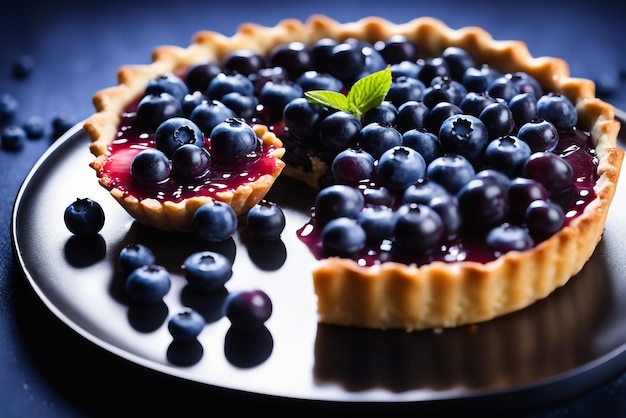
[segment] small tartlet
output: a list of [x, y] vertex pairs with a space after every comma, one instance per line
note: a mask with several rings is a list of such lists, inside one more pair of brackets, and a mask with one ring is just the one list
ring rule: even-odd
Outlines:
[[[208, 31], [199, 32], [187, 48], [164, 46], [155, 49], [152, 63], [144, 66], [126, 66], [119, 70], [119, 85], [97, 93], [94, 98], [96, 113], [85, 122], [85, 129], [92, 140], [90, 150], [96, 157], [91, 166], [98, 170], [116, 133], [120, 114], [128, 103], [138, 97], [153, 76], [180, 70], [199, 62], [222, 62], [229, 53], [243, 48], [266, 55], [278, 44], [299, 41], [309, 45], [322, 38], [341, 40], [352, 38], [373, 43], [400, 34], [415, 42], [423, 57], [438, 56], [447, 46], [458, 46], [468, 51], [478, 63], [486, 64], [504, 73], [522, 71], [536, 78], [544, 90], [563, 94], [575, 104], [579, 117], [578, 127], [591, 133], [598, 160], [598, 180], [595, 187], [596, 197], [574, 221], [547, 240], [524, 252], [511, 251], [491, 262], [434, 262], [420, 267], [393, 262], [365, 267], [350, 259], [333, 257], [320, 260], [312, 275], [320, 323], [383, 329], [403, 329], [409, 331], [433, 328], [453, 327], [485, 321], [522, 309], [547, 296], [577, 274], [589, 259], [601, 238], [610, 204], [614, 196], [624, 154], [616, 145], [619, 123], [615, 120], [613, 107], [595, 97], [595, 86], [591, 80], [571, 77], [565, 60], [549, 57], [533, 57], [523, 41], [495, 41], [490, 34], [478, 27], [452, 29], [440, 21], [429, 17], [420, 17], [401, 25], [374, 16], [350, 23], [340, 23], [325, 16], [317, 15], [304, 22], [293, 19], [284, 20], [272, 28], [246, 23], [231, 37]], [[141, 223], [163, 229], [182, 229], [171, 225], [188, 225], [189, 217], [202, 202], [202, 197], [173, 205], [165, 203], [130, 201], [100, 178], [100, 182]], [[267, 192], [285, 164], [279, 163], [274, 177], [261, 179], [252, 189], [221, 197], [243, 213]], [[284, 151], [279, 138], [260, 126], [256, 128], [259, 136], [266, 142], [276, 147], [278, 160]], [[304, 179], [310, 184], [314, 183], [315, 174], [299, 172], [298, 167], [286, 167], [285, 174]], [[312, 156], [312, 166], [323, 172], [325, 165]]]

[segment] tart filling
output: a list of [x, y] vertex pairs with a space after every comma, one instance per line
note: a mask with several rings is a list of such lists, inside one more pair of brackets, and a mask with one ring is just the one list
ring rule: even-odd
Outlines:
[[[172, 183], [154, 188], [136, 187], [125, 172], [131, 155], [139, 149], [152, 146], [149, 135], [133, 134], [132, 122], [125, 130], [127, 116], [151, 79], [163, 74], [181, 72], [195, 64], [203, 62], [223, 63], [232, 52], [243, 50], [266, 56], [278, 45], [297, 42], [309, 45], [326, 38], [341, 41], [352, 39], [373, 44], [401, 34], [415, 45], [423, 58], [437, 57], [449, 46], [465, 49], [477, 62], [505, 73], [524, 72], [535, 78], [544, 90], [565, 96], [576, 106], [578, 122], [574, 130], [560, 131], [559, 154], [569, 161], [576, 174], [570, 185], [564, 226], [557, 232], [528, 249], [507, 251], [485, 251], [480, 231], [465, 231], [443, 243], [437, 250], [408, 256], [389, 251], [388, 246], [368, 247], [337, 256], [328, 253], [321, 245], [320, 228], [314, 219], [299, 231], [301, 238], [321, 261], [312, 273], [320, 322], [385, 329], [401, 328], [407, 331], [435, 327], [449, 327], [484, 321], [521, 309], [546, 296], [577, 274], [592, 254], [600, 239], [623, 159], [623, 152], [615, 146], [619, 124], [615, 121], [613, 107], [595, 98], [592, 81], [570, 77], [566, 63], [556, 58], [533, 58], [521, 41], [494, 41], [488, 33], [476, 27], [454, 30], [431, 18], [421, 18], [399, 25], [377, 18], [369, 18], [353, 23], [341, 24], [323, 16], [315, 16], [305, 23], [287, 19], [271, 29], [247, 23], [231, 38], [212, 32], [200, 32], [189, 48], [162, 47], [155, 50], [154, 62], [147, 66], [123, 67], [119, 73], [120, 85], [98, 93], [94, 99], [97, 113], [85, 123], [85, 128], [93, 141], [91, 147], [96, 159], [92, 164], [103, 186], [141, 223], [163, 229], [188, 230], [192, 214], [207, 198], [229, 202], [241, 215], [263, 197], [285, 165], [285, 174], [298, 178], [315, 187], [321, 187], [332, 160], [317, 149], [295, 139], [279, 124], [257, 115], [255, 130], [262, 143], [262, 150], [251, 161], [216, 170], [210, 181], [180, 187]], [[238, 181], [224, 181], [224, 176], [233, 178], [229, 170], [246, 172]]]

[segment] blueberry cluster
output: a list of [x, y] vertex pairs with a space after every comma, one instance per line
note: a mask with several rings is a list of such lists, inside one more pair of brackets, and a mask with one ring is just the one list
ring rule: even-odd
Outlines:
[[[132, 303], [153, 304], [162, 301], [163, 297], [171, 290], [172, 277], [166, 268], [156, 263], [156, 258], [151, 249], [142, 244], [135, 243], [125, 246], [120, 252], [118, 258], [120, 269], [125, 278], [125, 287]], [[219, 294], [232, 276], [232, 262], [223, 254], [212, 251], [201, 251], [189, 255], [181, 265], [182, 274], [192, 290], [206, 294]], [[222, 313], [231, 323], [232, 327], [245, 328], [259, 328], [268, 320], [272, 312], [272, 303], [267, 294], [258, 288], [253, 290], [242, 290], [229, 293], [223, 302]], [[193, 308], [185, 307], [170, 317], [167, 327], [174, 340], [180, 342], [194, 342], [208, 321]]]
[[[449, 47], [435, 58], [420, 58], [416, 46], [400, 35], [386, 41], [373, 44], [349, 39], [345, 41], [321, 40], [308, 48], [298, 44], [280, 45], [269, 57], [270, 65], [276, 65], [275, 54], [292, 57], [280, 63], [288, 67], [272, 70], [270, 85], [280, 84], [283, 94], [271, 101], [259, 95], [259, 103], [272, 109], [258, 116], [261, 121], [274, 123], [282, 106], [282, 137], [287, 145], [286, 161], [306, 169], [306, 162], [298, 153], [314, 154], [327, 163], [329, 170], [321, 179], [320, 192], [315, 202], [314, 215], [327, 255], [349, 255], [362, 250], [372, 243], [389, 243], [399, 251], [428, 253], [457, 238], [467, 229], [483, 236], [486, 244], [496, 253], [529, 249], [563, 227], [565, 221], [564, 208], [550, 198], [571, 186], [574, 172], [567, 160], [553, 152], [559, 143], [560, 133], [575, 128], [578, 111], [564, 95], [544, 92], [535, 78], [522, 72], [504, 74], [486, 65], [478, 65], [464, 49]], [[314, 105], [299, 94], [313, 89], [345, 92], [358, 80], [387, 66], [392, 69], [392, 83], [383, 103], [361, 115]], [[259, 55], [238, 53], [236, 62], [250, 71], [248, 79], [259, 81], [263, 60]]]
[[[328, 254], [348, 254], [363, 249], [372, 242], [390, 242], [399, 250], [430, 252], [469, 229], [483, 233], [487, 245], [497, 252], [528, 249], [560, 229], [564, 223], [564, 208], [550, 198], [572, 184], [573, 170], [567, 160], [554, 153], [562, 132], [573, 129], [578, 120], [575, 106], [563, 94], [544, 93], [538, 81], [525, 72], [502, 73], [489, 66], [476, 63], [466, 50], [448, 46], [438, 57], [422, 58], [416, 45], [403, 36], [397, 36], [373, 44], [353, 39], [339, 41], [324, 38], [311, 45], [295, 42], [278, 45], [266, 56], [245, 49], [228, 54], [221, 67], [214, 63], [194, 64], [183, 77], [170, 74], [152, 79], [137, 109], [137, 124], [154, 132], [158, 149], [139, 154], [133, 164], [133, 174], [139, 181], [157, 183], [164, 181], [174, 172], [192, 178], [208, 174], [213, 160], [233, 161], [258, 149], [259, 144], [248, 124], [263, 123], [274, 129], [286, 145], [285, 161], [304, 170], [309, 170], [311, 154], [326, 162], [329, 171], [320, 177], [320, 191], [313, 213]], [[382, 103], [362, 114], [315, 105], [305, 98], [305, 92], [316, 90], [346, 93], [357, 80], [390, 66], [392, 77], [391, 85]], [[227, 209], [214, 206], [199, 209], [196, 222], [202, 226], [204, 240], [222, 240], [237, 227]], [[215, 232], [213, 216], [219, 211], [223, 228]], [[203, 133], [210, 137], [211, 151], [203, 147]]]

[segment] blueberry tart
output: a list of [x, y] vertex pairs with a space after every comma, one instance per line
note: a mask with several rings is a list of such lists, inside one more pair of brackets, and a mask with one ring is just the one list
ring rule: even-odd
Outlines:
[[615, 146], [619, 126], [612, 107], [596, 98], [592, 81], [571, 77], [566, 62], [558, 58], [533, 57], [522, 41], [497, 41], [479, 27], [452, 29], [440, 21], [424, 16], [400, 25], [375, 17], [343, 24], [324, 16], [312, 16], [308, 21], [284, 20], [272, 28], [246, 23], [231, 37], [208, 31], [198, 33], [188, 48], [158, 47], [151, 65], [123, 67], [119, 73], [119, 85], [95, 94], [96, 113], [85, 124], [96, 159], [91, 163], [101, 182], [138, 222], [163, 229], [188, 231], [195, 209], [211, 198], [231, 204], [240, 216], [259, 203], [281, 172], [317, 189], [309, 222], [298, 230], [298, 237], [319, 261], [312, 274], [320, 323], [373, 328], [415, 330], [480, 323], [524, 308], [564, 285], [583, 268], [600, 240], [621, 167], [624, 152]]

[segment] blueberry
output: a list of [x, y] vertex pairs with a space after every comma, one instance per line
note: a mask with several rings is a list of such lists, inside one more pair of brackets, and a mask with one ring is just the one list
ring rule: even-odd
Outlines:
[[362, 188], [364, 200], [365, 205], [370, 206], [381, 205], [391, 207], [393, 206], [395, 200], [395, 196], [387, 188], [379, 186], [372, 187], [372, 186]]
[[167, 93], [173, 96], [177, 100], [181, 102], [185, 96], [189, 93], [189, 89], [183, 80], [174, 74], [168, 73], [170, 74], [164, 74], [151, 79], [146, 86], [144, 95], [158, 95], [162, 93]]
[[377, 123], [382, 125], [391, 126], [395, 126], [396, 124], [397, 113], [398, 113], [396, 106], [389, 100], [385, 100], [377, 106], [369, 110], [362, 115], [362, 122], [364, 126], [373, 123]]
[[203, 147], [192, 144], [184, 144], [175, 150], [172, 156], [172, 169], [178, 174], [187, 179], [198, 179], [208, 176], [211, 172], [212, 163], [209, 151]]
[[362, 125], [359, 119], [351, 113], [343, 111], [338, 111], [329, 115], [321, 122], [319, 134], [321, 143], [327, 148], [334, 151], [338, 151], [353, 146], [357, 145]]
[[229, 118], [224, 121], [217, 124], [210, 133], [211, 153], [213, 157], [216, 161], [233, 162], [241, 158], [252, 154], [257, 150], [260, 145], [260, 141], [252, 127], [245, 122], [245, 120], [238, 118]]
[[263, 291], [259, 289], [253, 290], [242, 290], [229, 293], [223, 304], [223, 313], [230, 320], [232, 327], [253, 328], [262, 326], [271, 316], [273, 309], [272, 301], [268, 295]]
[[417, 79], [420, 67], [415, 61], [408, 60], [404, 60], [399, 62], [390, 64], [392, 75], [392, 79], [403, 76]]
[[303, 97], [299, 97], [291, 101], [284, 107], [283, 116], [283, 123], [288, 132], [296, 138], [303, 139], [309, 138], [318, 134], [322, 118], [321, 107], [313, 104]]
[[339, 79], [327, 73], [323, 73], [313, 70], [309, 70], [302, 74], [295, 82], [305, 91], [318, 90], [325, 90], [339, 92], [343, 89], [343, 84]]
[[98, 234], [104, 225], [105, 219], [105, 215], [103, 210], [99, 203], [89, 198], [77, 198], [74, 202], [67, 206], [64, 212], [64, 222], [69, 231], [75, 235], [80, 236], [92, 236]]
[[168, 322], [168, 331], [174, 340], [186, 342], [196, 341], [197, 338], [206, 325], [206, 321], [200, 313], [191, 308], [186, 307], [171, 317]]
[[511, 111], [515, 125], [518, 129], [525, 123], [537, 118], [537, 100], [532, 93], [519, 93], [509, 100], [508, 106]]
[[521, 226], [505, 223], [495, 227], [489, 231], [486, 237], [486, 243], [488, 247], [495, 251], [498, 255], [503, 254], [509, 251], [523, 251], [528, 250], [534, 247], [534, 242], [527, 229]]
[[160, 150], [153, 148], [147, 148], [147, 149], [140, 151], [132, 160], [130, 169], [132, 177], [139, 182], [145, 184], [158, 184], [164, 182], [169, 178], [171, 171], [171, 163], [168, 157]]
[[70, 129], [78, 122], [76, 118], [72, 115], [64, 112], [61, 112], [54, 117], [52, 121], [53, 139], [58, 139]]
[[448, 102], [440, 102], [430, 109], [425, 120], [425, 127], [428, 131], [438, 135], [443, 122], [448, 118], [454, 115], [458, 115], [463, 113], [460, 107], [452, 103]]
[[222, 289], [232, 276], [232, 263], [227, 257], [220, 253], [212, 251], [200, 251], [190, 255], [183, 261], [182, 270], [185, 278], [190, 286], [195, 289], [205, 292], [211, 292]]
[[363, 195], [358, 189], [345, 185], [338, 184], [329, 186], [320, 190], [315, 199], [314, 209], [315, 221], [322, 225], [335, 218], [342, 217], [356, 218], [364, 206], [364, 199]]
[[387, 63], [392, 64], [408, 61], [415, 61], [418, 57], [418, 47], [404, 35], [393, 35], [383, 42], [375, 45], [384, 59], [385, 59]]
[[460, 80], [467, 69], [475, 66], [475, 60], [466, 50], [459, 47], [450, 46], [445, 48], [441, 55], [442, 58], [447, 62], [450, 69], [450, 75], [455, 79]]
[[511, 178], [521, 175], [525, 163], [531, 154], [531, 149], [527, 143], [512, 135], [507, 135], [494, 139], [488, 143], [484, 153], [484, 163], [485, 167], [497, 170], [505, 174]]
[[195, 236], [202, 240], [210, 242], [219, 242], [224, 241], [232, 236], [236, 231], [238, 224], [237, 216], [233, 208], [226, 203], [219, 201], [211, 201], [204, 204], [197, 209], [192, 219], [192, 226]]
[[429, 108], [433, 108], [437, 104], [443, 102], [448, 102], [452, 103], [453, 99], [448, 90], [441, 85], [433, 85], [425, 88], [421, 99], [424, 104]]
[[161, 93], [154, 95], [150, 94], [143, 97], [140, 101], [137, 108], [136, 122], [139, 128], [143, 129], [149, 132], [154, 132], [162, 122], [172, 117], [183, 116], [184, 113], [182, 107], [181, 102], [169, 93]]
[[292, 82], [276, 82], [270, 81], [265, 83], [259, 92], [258, 96], [259, 102], [263, 107], [265, 112], [264, 116], [268, 122], [275, 122], [282, 119], [284, 109], [287, 104], [296, 98], [303, 97], [303, 88]]
[[461, 83], [465, 86], [468, 92], [486, 92], [493, 81], [502, 74], [493, 68], [485, 64], [479, 67], [468, 67], [465, 71], [461, 79]]
[[488, 86], [487, 93], [492, 97], [503, 99], [506, 103], [514, 96], [519, 93], [518, 87], [510, 78], [503, 75], [494, 79]]
[[499, 101], [484, 91], [470, 91], [460, 100], [459, 106], [462, 111], [462, 113], [474, 116], [479, 117], [480, 113], [489, 105]]
[[221, 102], [216, 100], [209, 101], [204, 101], [195, 107], [193, 111], [190, 113], [189, 117], [200, 129], [205, 134], [209, 135], [215, 126], [229, 118], [233, 118], [237, 116], [236, 113]]
[[437, 249], [443, 240], [445, 231], [442, 219], [436, 211], [428, 206], [414, 203], [401, 205], [397, 210], [394, 232], [394, 243], [402, 250], [423, 253], [428, 253]]
[[153, 264], [155, 263], [155, 256], [152, 250], [143, 244], [134, 243], [126, 245], [120, 252], [118, 258], [120, 267], [124, 275], [127, 276], [137, 268]]
[[238, 92], [231, 92], [224, 95], [221, 100], [224, 105], [232, 110], [236, 115], [238, 117], [249, 119], [255, 114], [258, 103], [258, 99], [253, 95], [244, 95]]
[[3, 123], [9, 121], [13, 118], [17, 111], [18, 107], [18, 102], [16, 98], [12, 95], [8, 93], [0, 94], [0, 123]]
[[311, 48], [311, 56], [313, 60], [312, 68], [316, 71], [323, 73], [328, 73], [330, 66], [329, 62], [333, 49], [339, 42], [331, 38], [321, 38], [314, 43]]
[[392, 238], [395, 224], [395, 213], [389, 206], [381, 205], [371, 205], [364, 208], [362, 212], [358, 215], [357, 220], [358, 224], [362, 227], [365, 232], [367, 240], [377, 242], [386, 239]]
[[228, 93], [237, 92], [243, 95], [252, 95], [254, 91], [254, 87], [249, 78], [242, 74], [237, 73], [231, 74], [220, 73], [211, 80], [207, 89], [207, 94], [211, 99], [220, 100]]
[[450, 194], [455, 194], [468, 182], [475, 176], [475, 170], [472, 164], [463, 156], [456, 154], [446, 154], [435, 159], [428, 165], [426, 173], [429, 180], [437, 183], [443, 186]]
[[557, 204], [546, 199], [537, 199], [529, 204], [525, 212], [525, 222], [532, 236], [539, 240], [543, 240], [550, 237], [557, 232], [563, 227], [565, 218], [563, 209]]
[[190, 66], [185, 76], [185, 80], [190, 92], [198, 91], [204, 93], [206, 93], [211, 80], [223, 71], [221, 69], [217, 64], [211, 63], [201, 63]]
[[263, 199], [249, 210], [246, 216], [246, 225], [249, 232], [254, 239], [265, 240], [272, 240], [279, 239], [286, 225], [286, 220], [284, 212], [280, 206], [273, 202]]
[[355, 186], [364, 181], [373, 179], [376, 173], [375, 160], [369, 153], [359, 148], [347, 148], [336, 155], [331, 164], [331, 169], [335, 183], [345, 184]]
[[174, 152], [183, 145], [188, 144], [196, 145], [200, 147], [204, 145], [204, 135], [198, 126], [190, 120], [182, 117], [175, 117], [166, 120], [159, 125], [155, 132], [154, 138], [157, 149], [161, 150], [170, 159]]
[[498, 101], [498, 102], [487, 105], [480, 113], [479, 118], [483, 123], [487, 129], [489, 138], [492, 139], [511, 134], [515, 126], [515, 123], [512, 112], [506, 103]]
[[463, 218], [458, 199], [454, 196], [447, 193], [444, 195], [439, 195], [432, 198], [428, 204], [428, 206], [436, 212], [440, 217], [443, 223], [446, 239], [454, 239], [458, 237], [463, 225]]
[[540, 97], [537, 102], [537, 116], [547, 120], [554, 124], [557, 129], [570, 129], [574, 127], [578, 120], [578, 115], [575, 107], [569, 99], [563, 95], [555, 93], [549, 93]]
[[189, 118], [193, 110], [199, 105], [209, 100], [208, 96], [203, 93], [199, 91], [195, 91], [186, 95], [185, 95], [181, 102], [184, 117]]
[[507, 188], [508, 190], [508, 195], [510, 211], [510, 215], [514, 220], [519, 221], [523, 220], [525, 216], [526, 210], [531, 203], [536, 200], [546, 200], [550, 197], [547, 190], [542, 184], [535, 180], [523, 177], [518, 177], [511, 180]]
[[546, 151], [553, 151], [558, 144], [559, 138], [558, 130], [554, 124], [542, 118], [535, 118], [525, 123], [520, 127], [517, 135], [520, 139], [528, 144], [530, 149], [533, 152]]
[[439, 76], [434, 78], [431, 82], [431, 87], [437, 87], [446, 92], [447, 99], [446, 100], [456, 105], [460, 105], [461, 101], [467, 94], [467, 89], [458, 81], [445, 76]]
[[396, 146], [402, 145], [402, 135], [393, 127], [375, 122], [363, 126], [360, 132], [359, 139], [359, 144], [361, 148], [371, 154], [375, 159], [379, 159], [384, 152]]
[[260, 54], [247, 49], [242, 49], [231, 52], [224, 61], [224, 69], [232, 73], [238, 73], [247, 76], [256, 73], [267, 65], [265, 57]]
[[171, 280], [170, 275], [166, 268], [162, 266], [154, 264], [150, 264], [136, 269], [126, 278], [125, 287], [128, 294], [133, 302], [149, 304], [161, 301], [171, 288]]
[[1, 138], [1, 142], [2, 148], [7, 150], [16, 151], [23, 148], [27, 135], [25, 131], [21, 126], [13, 125], [9, 125], [2, 129]]
[[536, 152], [531, 155], [524, 165], [522, 176], [536, 180], [542, 184], [550, 192], [554, 192], [564, 190], [571, 187], [573, 179], [573, 169], [567, 160], [551, 152]]
[[40, 138], [44, 135], [46, 130], [45, 126], [45, 122], [43, 118], [38, 116], [31, 116], [24, 122], [23, 127], [24, 131], [26, 132], [27, 138], [31, 139], [35, 139]]
[[456, 194], [463, 218], [466, 223], [480, 226], [497, 224], [504, 220], [508, 213], [508, 200], [507, 189], [497, 182], [491, 179], [485, 178], [473, 178]]
[[443, 152], [461, 155], [467, 159], [472, 163], [477, 163], [481, 158], [485, 147], [489, 139], [487, 128], [479, 118], [469, 115], [453, 115], [444, 121], [441, 126], [439, 133], [439, 137]]
[[425, 160], [426, 164], [430, 164], [433, 160], [441, 155], [441, 144], [438, 137], [433, 133], [418, 129], [410, 129], [402, 134], [402, 145], [413, 149], [420, 153]]
[[345, 84], [352, 84], [363, 71], [366, 63], [366, 59], [360, 47], [350, 42], [341, 42], [334, 47], [329, 58], [329, 65], [328, 70], [330, 74], [342, 81]]
[[270, 51], [269, 57], [270, 65], [276, 67], [283, 67], [287, 72], [290, 79], [294, 80], [301, 75], [312, 66], [313, 58], [309, 47], [301, 42], [291, 42], [280, 44]]
[[525, 72], [514, 72], [512, 73], [505, 74], [505, 77], [509, 78], [516, 86], [520, 94], [528, 93], [534, 96], [537, 101], [543, 94], [543, 91], [541, 86], [537, 80], [532, 76]]
[[417, 101], [421, 100], [426, 87], [423, 82], [417, 79], [404, 76], [399, 76], [393, 80], [385, 98], [385, 100], [389, 101], [397, 107], [408, 101]]
[[504, 173], [498, 170], [493, 169], [489, 168], [483, 168], [475, 174], [474, 178], [488, 178], [500, 184], [503, 188], [508, 188], [512, 180]]
[[339, 217], [329, 221], [324, 226], [321, 233], [322, 244], [327, 255], [348, 255], [362, 250], [365, 246], [367, 235], [363, 228], [355, 219], [346, 217]]
[[430, 109], [421, 101], [408, 101], [399, 106], [396, 118], [396, 128], [402, 133], [406, 132], [412, 129], [422, 130], [426, 127], [425, 122]]
[[402, 198], [402, 203], [417, 203], [425, 205], [429, 205], [432, 200], [437, 197], [445, 197], [450, 195], [446, 189], [437, 182], [429, 180], [423, 180], [425, 181], [420, 181], [410, 186], [405, 189]]
[[413, 184], [424, 178], [426, 171], [426, 164], [421, 154], [411, 148], [404, 146], [396, 146], [384, 152], [379, 159], [377, 167], [377, 175], [379, 183], [392, 191], [402, 191], [412, 184]]
[[444, 58], [440, 57], [432, 57], [434, 58], [429, 58], [423, 61], [422, 65], [418, 74], [418, 78], [425, 86], [431, 85], [431, 81], [436, 77], [450, 77], [450, 69], [448, 63]]

